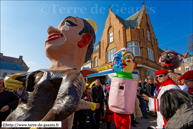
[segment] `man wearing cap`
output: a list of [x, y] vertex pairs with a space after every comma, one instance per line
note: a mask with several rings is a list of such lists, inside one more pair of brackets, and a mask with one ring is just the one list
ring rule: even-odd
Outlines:
[[193, 70], [189, 70], [191, 71], [188, 71], [181, 76], [178, 80], [180, 80], [184, 79], [184, 82], [186, 86], [183, 90], [188, 92], [192, 94], [193, 94]]
[[[145, 100], [148, 101], [149, 101], [149, 110], [152, 111], [156, 111], [157, 113], [157, 124], [156, 128], [161, 129], [164, 128], [167, 122], [163, 117], [160, 112], [160, 99], [162, 94], [166, 91], [170, 89], [180, 89], [176, 83], [168, 76], [168, 71], [165, 69], [161, 69], [159, 70], [155, 73], [157, 80], [161, 83], [160, 87], [158, 91], [158, 95], [157, 98], [152, 98], [145, 95], [144, 94], [142, 95]], [[152, 129], [156, 127], [150, 126], [152, 127], [147, 127], [150, 129]]]
[[[8, 116], [6, 120], [11, 121], [61, 121], [65, 119], [74, 112], [79, 104], [85, 85], [84, 79], [80, 71], [81, 66], [91, 57], [93, 51], [93, 47], [95, 40], [95, 34], [97, 27], [96, 23], [90, 19], [84, 19], [76, 17], [69, 16], [64, 19], [58, 26], [57, 28], [50, 26], [46, 29], [49, 35], [45, 42], [45, 46], [46, 56], [50, 59], [52, 63], [50, 67], [46, 69], [42, 69], [28, 74], [23, 75], [11, 75], [6, 77], [4, 82], [6, 87], [10, 89], [15, 89], [19, 88], [22, 82], [14, 80], [17, 76], [20, 76], [20, 79], [26, 82], [24, 90], [30, 91], [33, 89], [34, 81], [34, 74], [40, 71], [44, 73], [42, 77], [37, 84], [37, 86], [32, 93], [26, 94], [21, 95], [21, 101], [23, 101], [22, 98], [28, 96], [27, 101], [19, 103], [18, 107]], [[20, 83], [20, 85], [17, 84]]]

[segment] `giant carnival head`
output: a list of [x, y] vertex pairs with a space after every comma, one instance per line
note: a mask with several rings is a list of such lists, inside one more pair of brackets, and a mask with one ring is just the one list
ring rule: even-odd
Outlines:
[[135, 62], [135, 57], [134, 55], [129, 48], [123, 48], [121, 49], [117, 52], [115, 53], [113, 61], [112, 68], [115, 72], [125, 72], [130, 73], [134, 70], [132, 69], [135, 69], [137, 65], [137, 62]]
[[159, 58], [159, 65], [160, 63], [162, 67], [166, 69], [171, 70], [178, 68], [181, 64], [182, 59], [183, 60], [182, 56], [183, 57], [182, 55], [172, 50], [168, 50], [168, 51], [163, 52]]
[[69, 59], [73, 61], [77, 60], [75, 61], [82, 60], [79, 62], [83, 63], [89, 60], [91, 57], [95, 40], [95, 33], [97, 29], [97, 25], [96, 22], [90, 19], [84, 19], [76, 17], [68, 16], [70, 17], [67, 17], [59, 24], [57, 28], [50, 26], [47, 29], [49, 36], [45, 43], [46, 53], [47, 57], [52, 61], [53, 60], [62, 59], [65, 55], [69, 55]]

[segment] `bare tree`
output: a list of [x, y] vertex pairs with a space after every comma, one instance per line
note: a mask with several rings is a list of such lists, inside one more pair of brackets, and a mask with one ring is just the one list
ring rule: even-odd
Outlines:
[[193, 52], [193, 33], [187, 36], [188, 40], [187, 50]]

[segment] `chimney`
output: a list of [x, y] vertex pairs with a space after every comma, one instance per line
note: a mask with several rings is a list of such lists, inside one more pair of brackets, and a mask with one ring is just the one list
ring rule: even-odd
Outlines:
[[23, 56], [19, 56], [18, 63], [21, 64], [22, 62]]
[[2, 59], [3, 55], [3, 53], [0, 53], [0, 59]]

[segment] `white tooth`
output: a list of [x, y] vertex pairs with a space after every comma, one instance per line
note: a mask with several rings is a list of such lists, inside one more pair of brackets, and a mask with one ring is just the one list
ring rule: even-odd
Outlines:
[[54, 36], [57, 37], [58, 37], [58, 35]]
[[54, 38], [54, 36], [51, 37]]

